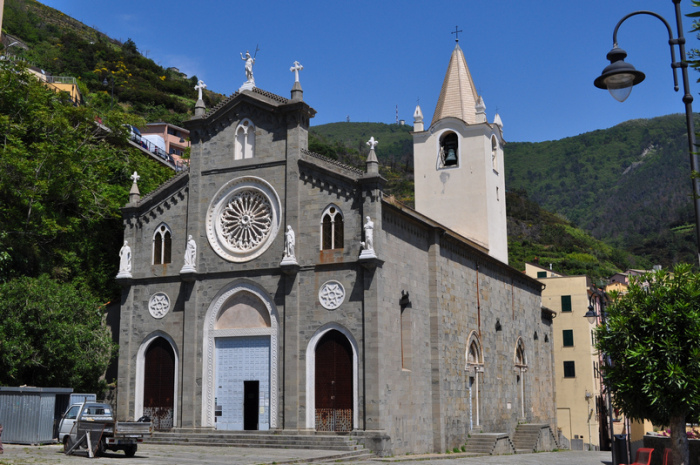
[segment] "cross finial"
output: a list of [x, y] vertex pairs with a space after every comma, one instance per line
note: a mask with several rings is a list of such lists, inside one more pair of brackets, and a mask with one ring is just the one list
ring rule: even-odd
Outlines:
[[294, 66], [290, 68], [290, 71], [295, 73], [295, 82], [299, 82], [299, 71], [303, 70], [303, 66], [297, 61], [294, 61]]
[[366, 144], [371, 148], [369, 149], [374, 150], [376, 146], [378, 143], [378, 141], [374, 139], [373, 135], [368, 142], [367, 140]]
[[451, 32], [451, 34], [455, 34], [455, 39], [457, 43], [459, 41], [458, 37], [458, 33], [463, 32], [463, 31], [458, 29], [458, 26], [455, 26], [455, 31]]
[[140, 178], [140, 177], [135, 170], [134, 172], [130, 177], [133, 181], [134, 184], [136, 184]]
[[202, 100], [202, 95], [203, 89], [205, 89], [207, 87], [205, 83], [201, 80], [199, 80], [197, 85], [193, 88], [196, 90], [198, 90], [198, 100]]

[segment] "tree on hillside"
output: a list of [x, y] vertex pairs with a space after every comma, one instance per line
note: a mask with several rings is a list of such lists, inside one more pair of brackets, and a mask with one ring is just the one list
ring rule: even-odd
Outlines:
[[36, 386], [71, 387], [78, 392], [97, 392], [104, 388], [105, 382], [100, 380], [116, 350], [109, 331], [103, 323], [99, 302], [88, 289], [75, 287], [70, 284], [61, 284], [45, 275], [35, 278], [21, 277], [0, 285], [0, 385], [11, 386], [27, 385]]
[[[117, 255], [122, 239], [122, 228], [119, 207], [126, 203], [131, 182], [128, 176], [136, 170], [142, 175], [141, 192], [146, 193], [172, 176], [172, 171], [154, 162], [127, 145], [123, 123], [127, 122], [125, 115], [117, 110], [98, 115], [90, 106], [75, 107], [65, 95], [49, 89], [20, 66], [4, 63], [0, 69], [0, 187], [0, 282], [21, 276], [37, 276], [45, 272], [62, 281], [81, 280], [106, 300], [114, 289], [114, 277], [117, 271]], [[95, 124], [98, 117], [102, 119], [103, 125]]]
[[675, 267], [672, 273], [657, 271], [634, 278], [626, 294], [612, 293], [612, 304], [608, 307], [606, 317], [607, 324], [597, 327], [597, 348], [611, 361], [604, 368], [604, 379], [613, 396], [613, 403], [630, 419], [642, 420], [647, 419], [658, 425], [670, 425], [674, 464], [689, 464], [689, 449], [685, 428], [686, 422], [697, 422], [700, 418], [700, 273], [692, 273], [690, 265], [683, 264]]

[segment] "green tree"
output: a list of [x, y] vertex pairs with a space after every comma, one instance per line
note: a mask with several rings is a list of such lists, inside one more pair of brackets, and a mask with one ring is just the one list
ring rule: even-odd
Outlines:
[[61, 284], [45, 275], [35, 278], [21, 277], [0, 285], [0, 367], [0, 385], [24, 385], [62, 387], [71, 387], [80, 392], [97, 392], [104, 388], [105, 382], [100, 380], [116, 350], [108, 328], [104, 325], [99, 302], [88, 289], [75, 287], [71, 284]]
[[[64, 94], [49, 89], [19, 66], [4, 64], [0, 72], [0, 160], [3, 168], [0, 172], [0, 282], [19, 276], [37, 276], [45, 272], [62, 281], [82, 280], [107, 301], [115, 292], [116, 256], [123, 237], [119, 207], [126, 203], [131, 182], [128, 176], [136, 170], [142, 175], [141, 192], [146, 193], [170, 177], [172, 171], [155, 163], [127, 144], [123, 123], [134, 121], [119, 110], [99, 114], [91, 106], [74, 107]], [[95, 124], [99, 117], [103, 125]]]
[[689, 452], [685, 426], [687, 421], [696, 422], [700, 417], [700, 274], [692, 272], [690, 265], [683, 264], [675, 267], [672, 273], [658, 271], [634, 278], [626, 294], [611, 293], [612, 303], [607, 310], [607, 324], [597, 327], [597, 348], [612, 361], [604, 367], [605, 382], [613, 394], [613, 404], [629, 418], [639, 420], [647, 419], [658, 425], [669, 425], [675, 464], [689, 464]]

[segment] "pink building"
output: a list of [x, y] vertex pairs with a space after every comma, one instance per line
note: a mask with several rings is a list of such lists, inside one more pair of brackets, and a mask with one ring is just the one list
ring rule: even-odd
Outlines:
[[180, 164], [186, 148], [190, 148], [189, 134], [188, 130], [168, 123], [160, 122], [148, 123], [146, 128], [141, 129], [142, 136], [155, 135], [163, 138], [165, 145], [165, 152], [172, 156], [176, 164]]

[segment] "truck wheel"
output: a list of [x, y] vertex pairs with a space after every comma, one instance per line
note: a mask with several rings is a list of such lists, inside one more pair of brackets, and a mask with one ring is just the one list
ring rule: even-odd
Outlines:
[[134, 444], [127, 446], [124, 450], [126, 458], [127, 457], [132, 457], [136, 454], [137, 450], [137, 445], [135, 444]]
[[69, 449], [73, 446], [73, 442], [69, 434], [64, 437], [63, 446], [64, 453], [68, 453]]

